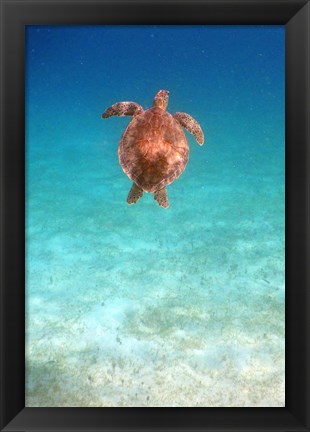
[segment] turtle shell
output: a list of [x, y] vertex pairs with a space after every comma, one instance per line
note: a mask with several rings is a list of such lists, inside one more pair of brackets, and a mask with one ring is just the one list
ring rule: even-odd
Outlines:
[[175, 120], [171, 114], [157, 107], [153, 107], [134, 117], [126, 129], [120, 141], [118, 152], [120, 163], [125, 173], [142, 189], [146, 192], [153, 192], [161, 189], [172, 182], [179, 177], [184, 170], [189, 156], [189, 150], [187, 140], [180, 124]]

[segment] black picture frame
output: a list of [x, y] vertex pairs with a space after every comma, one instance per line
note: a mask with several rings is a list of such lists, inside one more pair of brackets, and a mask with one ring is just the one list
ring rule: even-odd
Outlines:
[[[265, 431], [309, 431], [310, 347], [309, 318], [310, 314], [309, 301], [309, 221], [309, 174], [310, 170], [309, 149], [309, 114], [310, 6], [307, 0], [242, 0], [158, 1], [44, 0], [0, 0], [1, 8], [1, 231], [1, 375], [0, 427], [2, 431], [107, 431], [148, 430]], [[286, 41], [286, 227], [286, 403], [284, 408], [70, 408], [25, 408], [25, 294], [25, 192], [24, 61], [24, 26], [31, 24], [209, 24], [285, 24]]]

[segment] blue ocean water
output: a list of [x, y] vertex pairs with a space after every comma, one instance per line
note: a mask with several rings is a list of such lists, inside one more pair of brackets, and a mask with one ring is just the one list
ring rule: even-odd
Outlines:
[[[171, 407], [281, 407], [285, 405], [284, 375], [284, 26], [28, 26], [26, 30], [26, 406]], [[101, 118], [102, 111], [117, 101], [134, 101], [148, 109], [158, 89], [170, 90], [168, 112], [188, 112], [200, 123], [205, 135], [205, 145], [198, 146], [193, 136], [186, 132], [191, 157], [182, 176], [167, 188], [170, 204], [168, 209], [160, 208], [151, 194], [145, 194], [136, 205], [130, 206], [125, 202], [132, 183], [120, 168], [117, 154], [118, 142], [131, 117]]]

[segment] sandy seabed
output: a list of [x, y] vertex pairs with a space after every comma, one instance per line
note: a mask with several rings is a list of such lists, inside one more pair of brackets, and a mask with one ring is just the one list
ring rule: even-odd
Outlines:
[[274, 187], [274, 178], [261, 177], [259, 190], [256, 175], [246, 177], [246, 181], [223, 170], [217, 179], [210, 169], [207, 182], [190, 164], [181, 179], [169, 187], [170, 208], [166, 210], [159, 208], [151, 195], [146, 195], [134, 206], [129, 207], [125, 201], [131, 184], [118, 168], [104, 173], [99, 168], [90, 170], [86, 162], [63, 173], [63, 177], [78, 178], [76, 183], [60, 179], [56, 168], [42, 161], [34, 163], [31, 169], [33, 182], [43, 172], [39, 186], [32, 188], [28, 210], [27, 250], [26, 379], [26, 407], [41, 407], [283, 407], [285, 403], [284, 383], [284, 218], [279, 210], [283, 207], [283, 189]]

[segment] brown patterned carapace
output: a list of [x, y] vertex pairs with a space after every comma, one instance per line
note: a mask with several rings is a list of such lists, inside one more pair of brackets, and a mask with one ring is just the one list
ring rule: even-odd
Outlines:
[[184, 170], [189, 156], [189, 150], [186, 138], [182, 128], [183, 127], [193, 134], [199, 144], [203, 145], [204, 137], [200, 124], [187, 113], [177, 113], [173, 116], [166, 111], [169, 92], [161, 89], [155, 96], [152, 108], [144, 111], [141, 106], [133, 102], [120, 102], [113, 105], [104, 112], [102, 117], [107, 118], [114, 115], [121, 116], [128, 115], [134, 117], [124, 132], [119, 144], [118, 154], [120, 163], [124, 171], [134, 183], [128, 195], [127, 202], [132, 205], [139, 200], [144, 192], [154, 192], [154, 197], [160, 206], [167, 208], [169, 204], [165, 187], [179, 177]]

